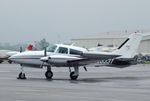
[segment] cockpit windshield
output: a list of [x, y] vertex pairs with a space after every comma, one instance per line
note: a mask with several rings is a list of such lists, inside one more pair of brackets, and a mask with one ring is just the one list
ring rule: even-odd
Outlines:
[[47, 51], [50, 52], [55, 52], [55, 51], [57, 47], [57, 45], [50, 45], [47, 47]]

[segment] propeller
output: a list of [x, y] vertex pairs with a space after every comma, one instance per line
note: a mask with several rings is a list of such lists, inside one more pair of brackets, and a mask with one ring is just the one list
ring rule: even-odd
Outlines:
[[23, 51], [22, 46], [20, 46], [20, 53]]
[[44, 51], [44, 56], [47, 56], [47, 51], [45, 46]]
[[47, 62], [48, 59], [46, 58], [47, 54], [47, 50], [45, 46], [44, 51], [44, 57], [41, 58], [41, 61], [43, 61], [41, 65], [40, 66], [41, 69], [43, 67], [45, 62]]
[[87, 69], [85, 65], [84, 67], [83, 67], [86, 72], [87, 72]]

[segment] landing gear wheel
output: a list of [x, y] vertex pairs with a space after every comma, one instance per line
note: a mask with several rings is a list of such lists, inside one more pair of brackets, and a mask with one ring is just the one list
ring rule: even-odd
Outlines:
[[0, 60], [0, 65], [3, 61], [4, 60]]
[[13, 62], [9, 60], [8, 63], [11, 64]]
[[26, 79], [25, 73], [21, 73], [23, 72], [19, 73], [19, 75], [17, 79]]
[[75, 73], [76, 72], [71, 72], [70, 75], [71, 80], [77, 80], [78, 76], [74, 75]]
[[51, 71], [46, 71], [45, 75], [47, 79], [52, 79], [53, 75], [53, 72]]

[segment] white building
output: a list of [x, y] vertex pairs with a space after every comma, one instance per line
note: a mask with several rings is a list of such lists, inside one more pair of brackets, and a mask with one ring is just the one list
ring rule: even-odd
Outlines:
[[[74, 45], [87, 48], [95, 47], [99, 44], [105, 46], [112, 46], [117, 47], [122, 44], [131, 33], [130, 34], [128, 33], [116, 34], [104, 33], [106, 34], [93, 35], [89, 35], [85, 37], [82, 37], [70, 40], [74, 43]], [[150, 54], [150, 33], [144, 33], [143, 36], [143, 38], [138, 51], [140, 53]]]

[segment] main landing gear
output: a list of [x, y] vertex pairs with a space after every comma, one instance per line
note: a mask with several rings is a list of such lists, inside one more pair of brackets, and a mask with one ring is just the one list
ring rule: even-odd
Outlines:
[[[76, 80], [78, 78], [79, 74], [79, 68], [78, 67], [74, 67], [74, 71], [71, 72], [71, 68], [70, 71], [70, 79], [72, 80]], [[45, 75], [46, 79], [50, 80], [50, 78], [51, 80], [53, 76], [53, 72], [51, 70], [51, 66], [47, 66], [47, 72], [46, 70]]]
[[74, 71], [72, 73], [70, 68], [70, 79], [73, 80], [77, 80], [77, 79], [79, 75], [79, 67], [74, 67]]
[[[77, 79], [79, 75], [79, 67], [74, 67], [74, 71], [71, 72], [71, 68], [70, 71], [70, 79], [73, 80], [77, 80]], [[46, 70], [45, 75], [46, 79], [50, 80], [50, 78], [51, 80], [53, 76], [53, 72], [51, 70], [51, 66], [47, 66], [47, 72]]]
[[50, 78], [51, 80], [53, 76], [53, 72], [51, 70], [51, 66], [47, 66], [47, 72], [46, 70], [45, 75], [46, 79], [50, 80]]

